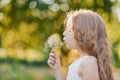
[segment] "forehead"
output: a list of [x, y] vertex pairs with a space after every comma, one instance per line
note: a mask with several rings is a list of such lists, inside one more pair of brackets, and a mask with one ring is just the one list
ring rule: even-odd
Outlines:
[[66, 24], [66, 29], [71, 29], [72, 27], [72, 16], [69, 16]]

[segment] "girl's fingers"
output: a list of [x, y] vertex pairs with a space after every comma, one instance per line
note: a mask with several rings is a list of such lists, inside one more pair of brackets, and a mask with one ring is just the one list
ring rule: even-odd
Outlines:
[[51, 63], [52, 64], [48, 64], [50, 68], [55, 69], [55, 65]]
[[48, 63], [50, 64], [54, 64], [55, 62], [51, 60], [49, 60]]
[[48, 60], [48, 65], [52, 68], [53, 67], [53, 63], [49, 61]]
[[47, 62], [49, 66], [50, 67], [54, 69], [57, 63], [57, 56], [55, 52], [55, 51], [52, 50], [50, 54], [49, 58]]
[[55, 66], [55, 61], [49, 58], [47, 64], [48, 62], [49, 67], [50, 66], [53, 70]]
[[52, 51], [50, 54], [50, 56], [54, 57], [55, 59], [56, 57], [56, 56], [55, 52]]
[[54, 63], [56, 60], [56, 58], [55, 58], [51, 56], [50, 56], [49, 60], [53, 61]]
[[50, 61], [55, 64], [56, 63], [56, 59], [55, 59], [51, 57], [50, 56], [49, 61]]
[[55, 58], [51, 56], [50, 56], [48, 60], [48, 64], [52, 64], [50, 63], [55, 64], [56, 60], [56, 58]]
[[51, 53], [55, 53], [54, 49], [53, 51], [52, 49]]

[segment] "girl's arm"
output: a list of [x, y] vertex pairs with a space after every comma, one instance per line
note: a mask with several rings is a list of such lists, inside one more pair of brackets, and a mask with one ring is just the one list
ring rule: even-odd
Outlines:
[[66, 80], [62, 73], [62, 71], [60, 68], [56, 70], [54, 70], [54, 72], [56, 80]]
[[99, 74], [98, 69], [98, 65], [96, 60], [92, 58], [88, 58], [84, 60], [83, 61], [80, 66], [79, 73], [81, 73], [83, 78], [85, 79], [83, 80], [99, 80]]
[[50, 56], [47, 62], [50, 67], [50, 69], [51, 67], [55, 75], [56, 80], [65, 80], [65, 78], [63, 76], [61, 68], [60, 60], [58, 56], [56, 55], [55, 51], [52, 51], [50, 54]]

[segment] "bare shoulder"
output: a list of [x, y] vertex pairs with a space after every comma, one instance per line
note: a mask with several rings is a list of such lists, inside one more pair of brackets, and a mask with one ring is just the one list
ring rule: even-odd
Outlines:
[[89, 57], [85, 57], [82, 61], [80, 65], [80, 70], [79, 70], [82, 74], [85, 80], [99, 80], [98, 68], [97, 59], [96, 58], [92, 56], [87, 56]]
[[97, 59], [93, 56], [88, 56], [84, 58], [81, 64], [81, 66], [83, 66], [84, 67], [89, 65], [90, 67], [90, 65], [93, 66], [97, 66]]
[[88, 57], [85, 57], [82, 61], [80, 66], [82, 71], [85, 70], [83, 71], [87, 70], [88, 70], [88, 71], [93, 69], [96, 70], [98, 69], [97, 59], [95, 57], [91, 56], [86, 56]]

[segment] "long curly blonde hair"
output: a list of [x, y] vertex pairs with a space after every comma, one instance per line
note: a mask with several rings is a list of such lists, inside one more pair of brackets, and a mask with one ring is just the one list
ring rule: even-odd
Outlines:
[[82, 51], [92, 56], [95, 56], [97, 59], [98, 66], [99, 72], [99, 76], [100, 80], [113, 80], [112, 71], [111, 67], [109, 54], [111, 53], [110, 48], [108, 42], [106, 29], [103, 19], [96, 13], [90, 10], [80, 9], [81, 10], [73, 11], [69, 12], [66, 19], [65, 24], [66, 24], [68, 19], [71, 17], [72, 21], [71, 25], [73, 26], [72, 28], [74, 32], [76, 41], [77, 41], [79, 46]]

